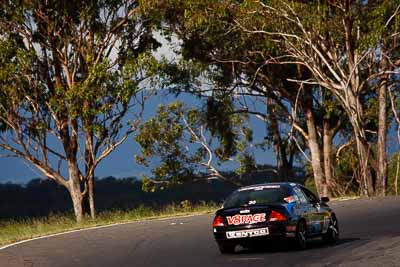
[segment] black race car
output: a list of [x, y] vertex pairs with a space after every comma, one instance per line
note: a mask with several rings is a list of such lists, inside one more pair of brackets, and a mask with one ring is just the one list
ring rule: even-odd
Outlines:
[[215, 239], [218, 244], [221, 253], [231, 253], [235, 251], [236, 245], [248, 246], [256, 241], [266, 242], [279, 238], [284, 238], [296, 245], [300, 249], [306, 249], [306, 239], [313, 237], [321, 236], [323, 240], [329, 243], [333, 243], [337, 241], [339, 237], [339, 230], [338, 221], [335, 214], [330, 207], [326, 204], [330, 199], [326, 197], [318, 198], [309, 190], [301, 185], [293, 183], [266, 183], [241, 188], [233, 192], [225, 201], [222, 208], [217, 211], [213, 223], [213, 231]]

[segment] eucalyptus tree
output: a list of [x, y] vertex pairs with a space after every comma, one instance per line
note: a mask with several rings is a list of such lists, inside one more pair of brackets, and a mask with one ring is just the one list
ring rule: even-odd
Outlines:
[[[386, 170], [386, 97], [387, 87], [393, 77], [395, 65], [398, 60], [397, 50], [399, 6], [399, 1], [344, 1], [322, 1], [305, 3], [298, 1], [245, 1], [242, 6], [243, 16], [235, 20], [236, 24], [244, 31], [257, 36], [261, 34], [266, 35], [279, 44], [284, 51], [279, 61], [285, 64], [298, 64], [303, 66], [311, 72], [312, 76], [306, 79], [298, 79], [297, 83], [304, 84], [317, 85], [331, 92], [345, 111], [353, 129], [360, 165], [360, 174], [361, 192], [365, 195], [375, 195], [375, 188], [378, 194], [384, 194], [385, 190]], [[374, 88], [378, 88], [380, 109], [379, 107], [378, 154], [378, 168], [376, 181], [372, 178], [373, 166], [371, 154], [371, 146], [368, 141], [370, 137], [365, 124], [365, 108], [364, 95]]]
[[[385, 194], [386, 171], [387, 97], [387, 89], [394, 83], [399, 61], [398, 56], [399, 1], [355, 1], [349, 0], [327, 1], [261, 1], [257, 0], [237, 1], [195, 1], [166, 0], [156, 1], [158, 8], [166, 8], [165, 16], [174, 30], [183, 40], [184, 55], [191, 55], [210, 62], [230, 64], [234, 74], [244, 69], [251, 84], [260, 80], [264, 86], [272, 85], [279, 95], [290, 98], [297, 94], [293, 90], [286, 96], [284, 90], [276, 90], [276, 84], [272, 83], [275, 74], [271, 69], [286, 69], [282, 65], [294, 66], [298, 70], [297, 74], [288, 75], [285, 81], [297, 84], [298, 91], [304, 94], [305, 107], [310, 107], [314, 89], [328, 91], [332, 96], [332, 100], [337, 101], [346, 114], [351, 125], [359, 159], [358, 178], [361, 193], [365, 195]], [[377, 133], [368, 128], [366, 110], [371, 92], [377, 93], [379, 109], [375, 116], [379, 118], [379, 125]], [[310, 144], [314, 174], [317, 184], [325, 179], [321, 175], [319, 151], [315, 142]], [[312, 126], [315, 113], [305, 110], [309, 122], [308, 126]], [[374, 140], [377, 140], [377, 157], [372, 157]], [[313, 127], [307, 127], [309, 137], [315, 136]], [[229, 71], [224, 72], [230, 77]]]
[[[182, 40], [182, 56], [190, 62], [202, 62], [212, 78], [216, 83], [210, 88], [196, 90], [190, 89], [197, 94], [210, 94], [223, 91], [222, 95], [230, 95], [239, 99], [249, 97], [263, 99], [269, 111], [263, 113], [252, 109], [251, 105], [247, 105], [245, 100], [243, 106], [238, 112], [244, 112], [261, 117], [268, 124], [268, 139], [272, 142], [277, 158], [278, 165], [284, 170], [288, 167], [294, 152], [299, 153], [296, 147], [303, 151], [303, 155], [311, 161], [315, 181], [319, 192], [324, 195], [328, 194], [327, 182], [324, 174], [332, 168], [324, 168], [322, 145], [323, 128], [320, 114], [325, 114], [325, 127], [327, 135], [327, 143], [332, 148], [332, 141], [338, 129], [337, 120], [326, 118], [336, 112], [321, 110], [329, 105], [317, 103], [316, 96], [321, 91], [321, 87], [304, 83], [297, 83], [298, 79], [312, 77], [312, 72], [298, 64], [286, 64], [284, 55], [285, 51], [281, 44], [269, 36], [262, 33], [256, 33], [248, 31], [238, 21], [248, 19], [250, 27], [255, 27], [265, 24], [272, 24], [278, 27], [280, 22], [275, 22], [268, 17], [256, 16], [259, 11], [254, 11], [255, 4], [250, 1], [196, 1], [164, 0], [166, 1], [151, 1], [148, 10], [157, 10], [163, 14], [162, 28], [168, 33], [172, 32]], [[311, 153], [309, 158], [302, 145], [298, 143], [305, 143]], [[332, 153], [327, 144], [326, 149], [330, 159]], [[289, 130], [285, 134], [286, 125], [290, 125]], [[330, 165], [331, 161], [327, 159], [326, 164]], [[302, 142], [297, 141], [300, 134]], [[337, 101], [334, 97], [328, 101]]]
[[46, 177], [55, 181], [67, 189], [71, 197], [76, 218], [78, 222], [84, 218], [83, 201], [89, 196], [91, 216], [95, 216], [93, 179], [96, 167], [113, 151], [126, 140], [138, 125], [146, 96], [149, 92], [148, 88], [155, 84], [151, 82], [158, 68], [151, 51], [159, 46], [158, 42], [153, 38], [149, 22], [141, 15], [139, 1], [60, 1], [3, 1], [0, 11], [0, 65], [0, 124], [3, 131], [0, 136], [0, 147], [12, 155], [19, 157], [33, 165]]
[[[136, 156], [136, 161], [141, 164], [152, 168], [152, 176], [143, 176], [143, 186], [145, 190], [151, 190], [190, 181], [201, 181], [219, 179], [239, 186], [242, 185], [241, 175], [250, 171], [254, 171], [257, 167], [250, 147], [252, 139], [252, 132], [246, 126], [247, 122], [246, 115], [232, 113], [233, 105], [230, 97], [225, 98], [222, 102], [211, 97], [207, 101], [205, 111], [190, 107], [178, 101], [172, 102], [166, 106], [160, 105], [155, 116], [141, 125], [138, 133], [135, 137], [136, 142], [141, 146], [141, 154]], [[228, 162], [233, 162], [239, 165], [236, 176], [228, 177], [219, 169], [220, 165]]]

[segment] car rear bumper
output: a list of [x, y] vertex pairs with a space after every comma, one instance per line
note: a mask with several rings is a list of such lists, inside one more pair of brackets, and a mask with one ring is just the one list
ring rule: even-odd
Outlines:
[[[273, 222], [275, 223], [270, 223], [256, 226], [252, 225], [243, 226], [239, 227], [216, 227], [213, 229], [214, 237], [217, 242], [240, 243], [259, 240], [272, 239], [286, 238], [295, 237], [296, 231], [296, 223], [292, 222]], [[227, 232], [238, 232], [242, 233], [243, 232], [249, 232], [249, 234], [244, 233], [243, 236], [236, 238], [227, 238]], [[260, 230], [264, 231], [265, 227], [269, 233], [258, 236]], [[253, 237], [250, 235], [254, 233]]]

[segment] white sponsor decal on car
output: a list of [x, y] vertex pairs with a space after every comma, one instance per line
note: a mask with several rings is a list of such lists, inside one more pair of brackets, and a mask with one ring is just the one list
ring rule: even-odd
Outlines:
[[264, 185], [266, 186], [261, 186], [247, 187], [239, 189], [238, 190], [238, 191], [242, 191], [251, 190], [260, 191], [266, 189], [279, 189], [280, 187], [280, 185]]
[[260, 228], [256, 229], [248, 230], [236, 231], [232, 231], [226, 232], [226, 235], [228, 239], [237, 238], [256, 237], [257, 236], [264, 236], [269, 234], [269, 232], [268, 228]]
[[289, 196], [285, 198], [284, 197], [285, 202], [290, 203], [297, 201], [296, 200], [294, 196]]
[[241, 215], [227, 216], [228, 225], [235, 225], [248, 224], [252, 224], [266, 221], [266, 214], [264, 213], [259, 213], [257, 214]]

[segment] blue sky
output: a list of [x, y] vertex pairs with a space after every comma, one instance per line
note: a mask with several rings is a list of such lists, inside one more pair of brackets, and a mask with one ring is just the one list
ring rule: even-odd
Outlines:
[[[100, 177], [112, 176], [119, 177], [129, 177], [134, 176], [139, 177], [143, 174], [149, 173], [150, 169], [137, 164], [134, 159], [134, 155], [140, 151], [139, 146], [135, 143], [133, 134], [128, 140], [100, 164], [96, 170], [95, 176]], [[0, 158], [0, 183], [10, 182], [19, 183], [25, 183], [34, 178], [43, 177], [43, 175], [28, 163], [18, 158]], [[187, 94], [183, 94], [177, 97], [173, 95], [169, 95], [161, 93], [153, 97], [146, 103], [144, 115], [144, 121], [153, 116], [159, 104], [167, 104], [175, 100], [179, 100], [189, 105], [201, 105], [200, 100]], [[259, 120], [251, 119], [251, 125], [254, 133], [254, 137], [256, 141], [262, 140], [266, 133], [265, 124]], [[268, 151], [256, 150], [255, 153], [258, 163], [276, 164], [272, 151]]]

